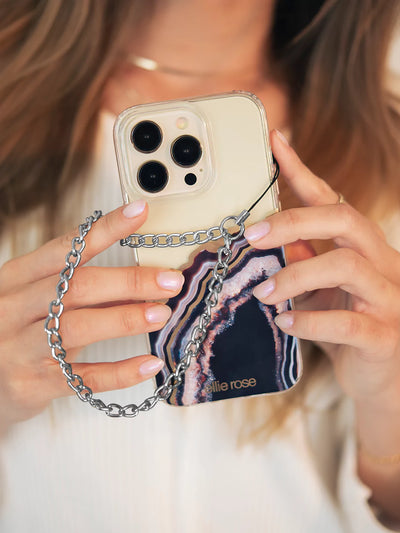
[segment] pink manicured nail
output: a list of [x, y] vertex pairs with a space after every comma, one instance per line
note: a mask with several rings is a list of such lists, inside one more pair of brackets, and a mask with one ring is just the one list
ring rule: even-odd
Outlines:
[[286, 329], [290, 329], [293, 325], [294, 321], [294, 317], [293, 314], [289, 313], [285, 313], [278, 315], [274, 320], [279, 328], [284, 330]]
[[244, 233], [245, 238], [249, 241], [256, 241], [260, 239], [269, 233], [270, 229], [270, 225], [267, 221], [263, 221], [255, 224], [246, 229]]
[[288, 141], [284, 135], [280, 131], [276, 129], [275, 131], [278, 137], [285, 145], [290, 146]]
[[133, 218], [138, 216], [144, 212], [146, 206], [146, 202], [143, 200], [139, 200], [131, 203], [126, 206], [123, 210], [123, 215], [127, 218]]
[[168, 271], [166, 272], [162, 272], [158, 273], [156, 278], [159, 286], [164, 289], [175, 291], [181, 288], [183, 284], [184, 280], [183, 274], [179, 272]]
[[274, 291], [275, 287], [275, 280], [273, 279], [266, 280], [268, 281], [262, 283], [256, 287], [255, 288], [253, 292], [253, 295], [257, 298], [261, 300], [265, 298], [268, 296]]
[[145, 375], [154, 375], [158, 373], [164, 365], [164, 363], [161, 359], [157, 358], [154, 357], [154, 358], [146, 361], [140, 365], [139, 370], [140, 374]]
[[146, 309], [145, 314], [145, 319], [150, 323], [161, 323], [167, 321], [171, 314], [171, 309], [165, 305], [157, 304], [159, 305], [154, 305]]

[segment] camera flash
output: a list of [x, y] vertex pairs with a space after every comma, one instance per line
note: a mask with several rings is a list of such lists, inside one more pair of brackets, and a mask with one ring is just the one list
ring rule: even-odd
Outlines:
[[188, 120], [184, 117], [179, 117], [176, 122], [177, 129], [178, 128], [182, 130], [185, 129], [188, 125]]

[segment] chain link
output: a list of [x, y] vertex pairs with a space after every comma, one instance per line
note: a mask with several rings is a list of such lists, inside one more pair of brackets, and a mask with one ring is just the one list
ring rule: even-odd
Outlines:
[[[65, 259], [65, 266], [60, 273], [60, 279], [56, 286], [56, 299], [50, 302], [48, 315], [44, 326], [52, 356], [58, 363], [67, 381], [68, 386], [74, 391], [79, 399], [112, 418], [122, 417], [129, 418], [134, 418], [142, 411], [149, 411], [160, 401], [165, 401], [182, 382], [185, 373], [192, 359], [198, 356], [203, 342], [207, 335], [207, 329], [211, 319], [212, 308], [218, 304], [218, 297], [229, 269], [229, 262], [232, 256], [231, 243], [244, 235], [244, 223], [250, 214], [248, 210], [244, 210], [239, 216], [230, 216], [223, 219], [220, 225], [204, 230], [190, 231], [182, 233], [161, 234], [133, 234], [120, 241], [120, 245], [134, 248], [143, 247], [147, 248], [189, 246], [223, 239], [224, 244], [218, 248], [217, 254], [218, 258], [214, 266], [211, 279], [207, 288], [207, 294], [204, 300], [205, 308], [199, 319], [198, 325], [194, 326], [182, 357], [174, 371], [167, 376], [163, 384], [156, 388], [153, 394], [138, 405], [134, 404], [123, 406], [116, 403], [105, 404], [102, 400], [94, 397], [91, 389], [84, 384], [82, 377], [74, 373], [71, 364], [65, 360], [67, 354], [62, 345], [62, 339], [59, 331], [61, 318], [64, 308], [62, 300], [69, 288], [69, 282], [81, 260], [82, 253], [86, 245], [85, 238], [92, 226], [102, 215], [102, 211], [95, 211], [93, 215], [86, 218], [86, 222], [79, 226], [79, 236], [72, 238], [71, 249]], [[232, 232], [232, 224], [237, 226], [237, 232]]]
[[[120, 240], [121, 246], [127, 246], [133, 248], [150, 248], [161, 247], [159, 248], [199, 245], [203, 244], [223, 238], [228, 232], [233, 240], [241, 236], [243, 232], [239, 235], [242, 225], [249, 215], [249, 211], [245, 210], [238, 216], [229, 216], [223, 219], [219, 226], [214, 226], [206, 230], [189, 231], [182, 233], [172, 233], [168, 234], [164, 233], [154, 234], [132, 234], [125, 238]], [[228, 226], [231, 222], [239, 227], [238, 233], [234, 234], [228, 231]]]

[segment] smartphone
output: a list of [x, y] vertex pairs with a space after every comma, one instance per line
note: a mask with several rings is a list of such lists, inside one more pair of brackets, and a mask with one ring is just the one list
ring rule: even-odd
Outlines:
[[[141, 234], [180, 233], [218, 226], [225, 217], [239, 214], [253, 204], [271, 183], [274, 169], [265, 111], [258, 97], [246, 92], [237, 92], [136, 106], [123, 111], [116, 121], [114, 129], [114, 140], [124, 203], [145, 197], [149, 205], [149, 218], [140, 229]], [[207, 331], [207, 336], [197, 357], [192, 359], [182, 382], [166, 401], [172, 405], [189, 405], [237, 397], [282, 392], [288, 390], [298, 382], [302, 371], [301, 357], [297, 340], [279, 330], [274, 321], [275, 315], [292, 307], [291, 300], [271, 306], [263, 305], [252, 294], [253, 288], [285, 265], [284, 249], [256, 250], [242, 238], [234, 242], [230, 267]], [[217, 257], [217, 248], [223, 244], [221, 240], [198, 245], [169, 248], [141, 248], [134, 250], [136, 264], [182, 269], [185, 279], [181, 293], [167, 302], [172, 310], [171, 318], [163, 329], [148, 335], [149, 351], [165, 361], [165, 368], [156, 376], [157, 385], [161, 385], [170, 371], [174, 370], [204, 308], [204, 299]], [[274, 185], [251, 212], [246, 225], [256, 222], [279, 210], [278, 188]]]

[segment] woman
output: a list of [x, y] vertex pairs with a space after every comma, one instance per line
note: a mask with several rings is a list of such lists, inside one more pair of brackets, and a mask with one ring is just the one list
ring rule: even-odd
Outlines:
[[[0, 352], [3, 447], [3, 506], [1, 522], [3, 531], [115, 531], [206, 531], [390, 531], [399, 522], [400, 474], [400, 382], [399, 323], [400, 257], [374, 222], [398, 210], [399, 115], [387, 88], [385, 60], [399, 8], [395, 1], [309, 1], [296, 8], [283, 1], [192, 2], [74, 1], [68, 2], [23, 0], [1, 5], [0, 196], [3, 231], [0, 278]], [[142, 202], [118, 209], [120, 203], [111, 137], [112, 118], [124, 108], [138, 103], [228, 91], [236, 88], [256, 92], [267, 108], [270, 126], [287, 132], [303, 163], [281, 134], [273, 133], [270, 141], [286, 182], [281, 181], [283, 211], [248, 229], [246, 235], [253, 246], [264, 248], [286, 244], [292, 264], [254, 290], [259, 299], [270, 304], [304, 294], [297, 311], [279, 316], [277, 323], [284, 331], [314, 342], [301, 388], [278, 399], [260, 397], [179, 410], [162, 405], [132, 421], [114, 421], [68, 397], [64, 378], [49, 353], [42, 325], [75, 230], [48, 242], [50, 236], [61, 235], [97, 208], [112, 212], [98, 221], [87, 238], [86, 262], [120, 238], [139, 229], [147, 214]], [[66, 296], [61, 331], [69, 360], [80, 359], [73, 368], [94, 391], [113, 391], [102, 396], [108, 402], [130, 403], [151, 393], [153, 384], [145, 381], [161, 369], [156, 359], [147, 353], [141, 339], [130, 336], [160, 328], [169, 316], [168, 306], [137, 300], [161, 300], [179, 292], [183, 278], [179, 272], [133, 268], [128, 253], [112, 247], [106, 260], [78, 269]], [[149, 71], [143, 58], [156, 59], [156, 69]]]

